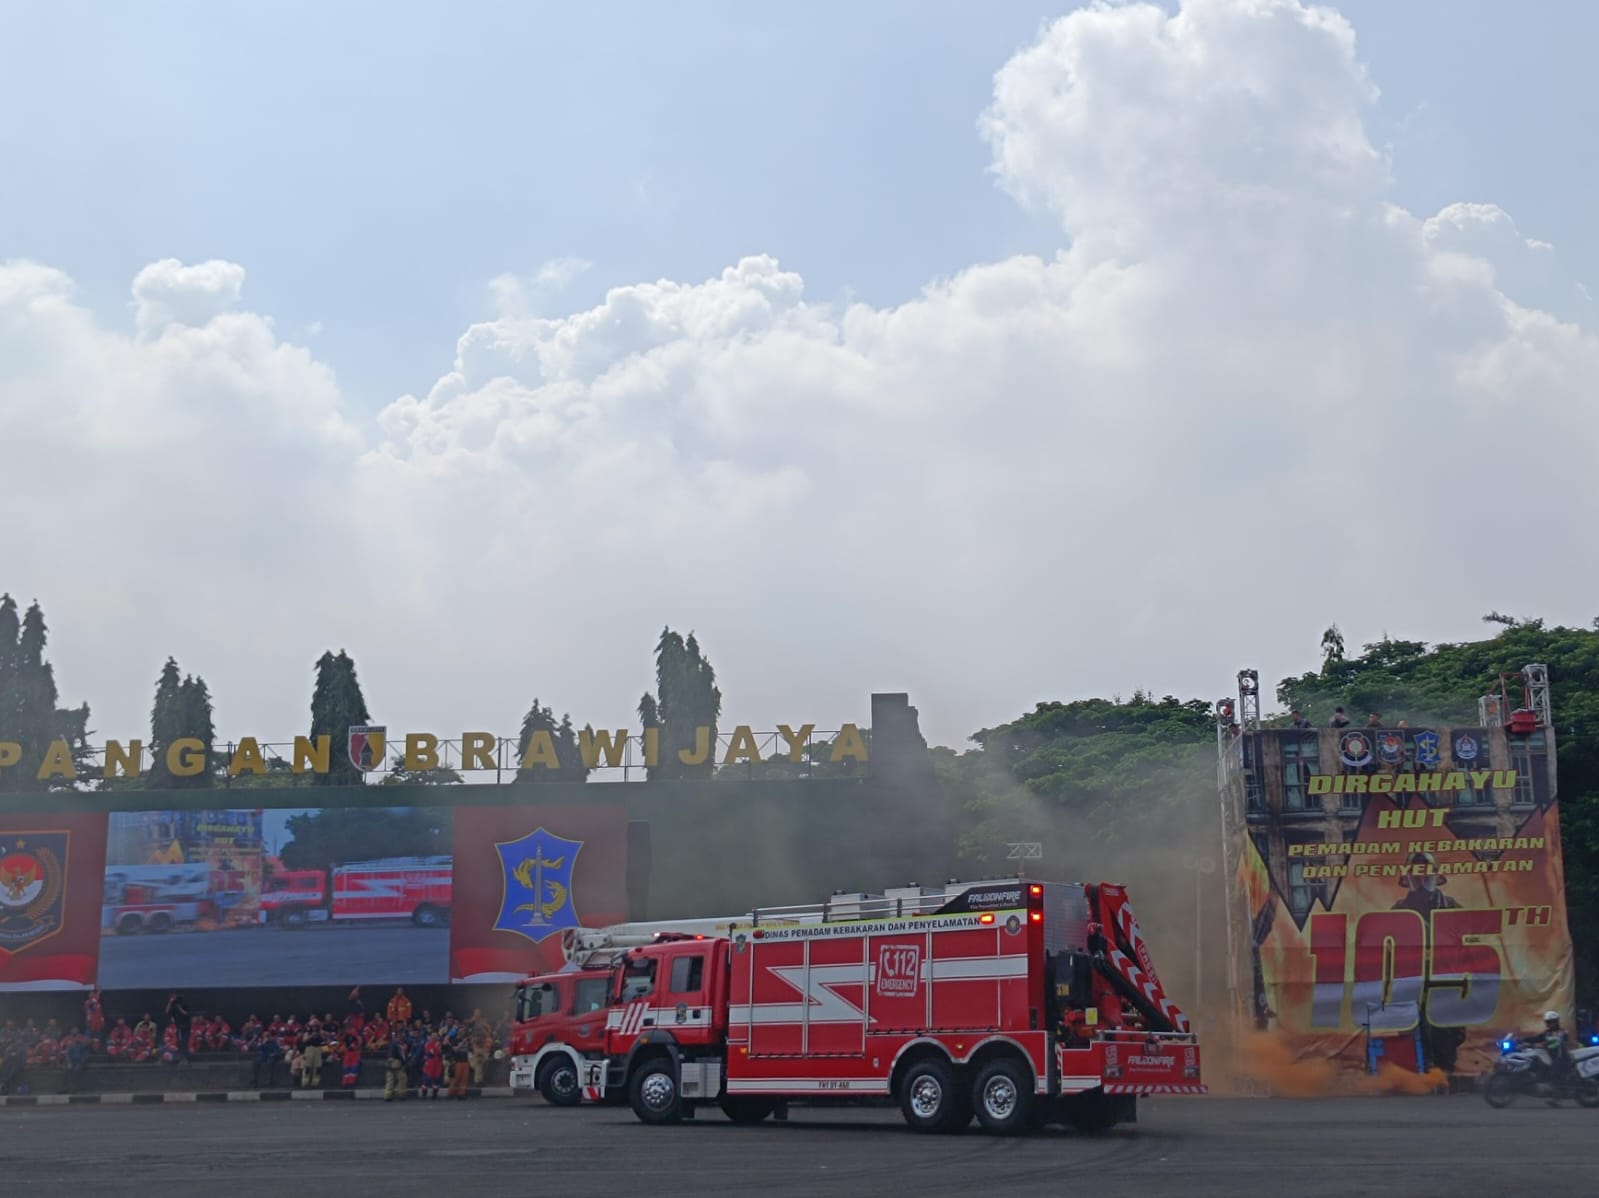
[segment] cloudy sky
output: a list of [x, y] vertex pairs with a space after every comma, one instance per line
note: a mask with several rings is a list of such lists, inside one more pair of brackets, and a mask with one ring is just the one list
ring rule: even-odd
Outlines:
[[931, 738], [950, 744], [1047, 699], [1148, 690], [1214, 698], [1243, 664], [1272, 679], [1313, 666], [1320, 629], [1337, 620], [1350, 640], [1476, 638], [1489, 608], [1585, 626], [1599, 611], [1593, 468], [1599, 456], [1599, 249], [1593, 5], [1361, 0], [1336, 10], [1277, 0], [1089, 7], [881, 1], [867, 5], [182, 4], [9, 3], [0, 100], [0, 484], [6, 497], [0, 589], [45, 604], [63, 698], [90, 701], [102, 735], [137, 734], [166, 654], [211, 682], [223, 736], [288, 737], [305, 726], [312, 662], [328, 646], [354, 654], [375, 716], [395, 729], [512, 731], [533, 694], [584, 721], [629, 726], [661, 625], [697, 630], [720, 674], [730, 723], [866, 721], [871, 690], [909, 690]]

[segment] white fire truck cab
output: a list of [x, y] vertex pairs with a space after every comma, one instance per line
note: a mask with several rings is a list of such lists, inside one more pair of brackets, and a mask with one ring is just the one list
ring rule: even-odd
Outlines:
[[640, 1121], [662, 1125], [693, 1116], [697, 1104], [714, 1100], [734, 1122], [754, 1122], [786, 1109], [786, 1101], [893, 1099], [917, 1132], [954, 1132], [977, 1119], [988, 1132], [1017, 1135], [1055, 1121], [1095, 1131], [1136, 1119], [1136, 1099], [1147, 1094], [1203, 1094], [1197, 1039], [1184, 1015], [1165, 994], [1122, 885], [1010, 879], [838, 896], [819, 906], [759, 911], [721, 937], [674, 936], [628, 949], [613, 965], [604, 1059], [586, 1062], [582, 1082], [590, 1100], [622, 1089]]

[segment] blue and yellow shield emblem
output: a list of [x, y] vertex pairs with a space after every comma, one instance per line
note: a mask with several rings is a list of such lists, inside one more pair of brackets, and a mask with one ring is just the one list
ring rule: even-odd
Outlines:
[[573, 900], [573, 867], [583, 842], [559, 838], [541, 827], [521, 839], [495, 844], [501, 866], [504, 886], [501, 908], [493, 926], [494, 930], [517, 933], [536, 943], [564, 929], [581, 926]]
[[1422, 731], [1414, 734], [1413, 741], [1415, 748], [1415, 759], [1418, 766], [1429, 767], [1438, 765], [1440, 761], [1440, 735], [1434, 731]]

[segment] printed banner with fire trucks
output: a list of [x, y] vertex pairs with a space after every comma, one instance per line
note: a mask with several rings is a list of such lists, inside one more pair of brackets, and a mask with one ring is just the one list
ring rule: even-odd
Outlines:
[[[1268, 784], [1251, 805], [1238, 849], [1235, 898], [1247, 908], [1248, 922], [1239, 968], [1256, 1028], [1283, 1033], [1297, 1054], [1371, 1072], [1386, 1062], [1417, 1071], [1481, 1072], [1497, 1057], [1497, 1041], [1505, 1032], [1537, 1030], [1549, 1008], [1573, 1016], [1572, 951], [1567, 927], [1558, 812], [1551, 764], [1536, 757], [1519, 759], [1520, 769], [1455, 769], [1463, 753], [1475, 754], [1481, 729], [1461, 733], [1406, 733], [1421, 740], [1422, 766], [1409, 757], [1382, 769], [1365, 732], [1344, 734], [1339, 744], [1341, 772], [1308, 775], [1298, 804]], [[1438, 751], [1440, 740], [1452, 735], [1454, 759]], [[1266, 750], [1265, 773], [1280, 769], [1272, 749]]]
[[535, 967], [559, 967], [564, 929], [626, 919], [628, 826], [624, 807], [592, 804], [566, 807], [233, 809], [0, 816], [0, 991], [101, 986], [110, 990], [301, 985], [402, 984], [513, 980]]

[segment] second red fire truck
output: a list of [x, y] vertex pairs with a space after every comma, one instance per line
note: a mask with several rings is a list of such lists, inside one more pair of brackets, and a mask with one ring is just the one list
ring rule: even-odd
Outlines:
[[913, 1130], [956, 1132], [975, 1119], [989, 1132], [1015, 1135], [1055, 1121], [1094, 1131], [1134, 1119], [1140, 1095], [1203, 1093], [1197, 1038], [1184, 1015], [1165, 993], [1123, 886], [1009, 880], [837, 895], [819, 907], [758, 911], [720, 936], [666, 931], [617, 953], [609, 968], [603, 1049], [581, 1058], [581, 1095], [591, 1100], [624, 1096], [644, 1123], [675, 1124], [711, 1101], [735, 1122], [755, 1122], [786, 1109], [786, 1101], [892, 1099]]
[[260, 922], [294, 930], [315, 923], [408, 920], [420, 927], [440, 927], [448, 923], [452, 896], [452, 859], [447, 856], [378, 859], [346, 863], [326, 869], [273, 871], [261, 895], [258, 916]]
[[605, 929], [572, 929], [563, 934], [562, 949], [567, 965], [559, 972], [529, 976], [519, 983], [515, 994], [516, 1016], [510, 1047], [512, 1065], [510, 1079], [513, 1091], [538, 1091], [551, 1105], [577, 1105], [584, 1097], [580, 1080], [587, 1064], [604, 1058], [607, 1035], [607, 1012], [613, 987], [613, 968], [629, 948], [656, 943], [665, 935], [722, 935], [746, 917], [621, 924]]

